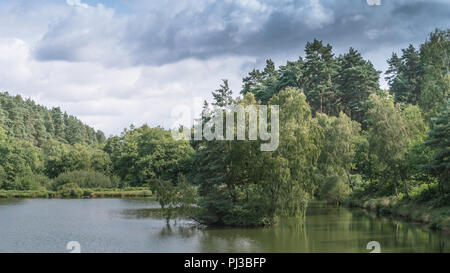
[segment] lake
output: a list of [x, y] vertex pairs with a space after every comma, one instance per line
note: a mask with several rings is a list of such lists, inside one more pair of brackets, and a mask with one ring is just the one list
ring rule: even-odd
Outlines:
[[268, 228], [207, 228], [199, 226], [188, 220], [171, 221], [171, 226], [167, 225], [165, 220], [145, 216], [145, 209], [160, 207], [157, 202], [146, 199], [27, 199], [23, 200], [0, 200], [0, 252], [69, 252], [66, 248], [68, 241], [78, 241], [81, 247], [81, 252], [364, 252], [371, 252], [365, 248], [369, 241], [378, 241], [382, 252], [450, 252], [450, 235], [426, 229], [425, 227], [395, 219], [377, 216], [359, 209], [336, 208], [328, 207], [315, 203], [309, 208], [304, 222], [294, 219], [283, 219], [278, 225]]

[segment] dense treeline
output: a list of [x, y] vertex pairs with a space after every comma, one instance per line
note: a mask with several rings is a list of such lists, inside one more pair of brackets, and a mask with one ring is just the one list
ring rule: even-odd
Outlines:
[[258, 225], [272, 223], [280, 216], [287, 215], [303, 217], [309, 200], [318, 198], [339, 204], [350, 198], [364, 198], [393, 195], [398, 199], [426, 201], [435, 206], [448, 205], [450, 188], [450, 118], [449, 114], [450, 78], [448, 71], [450, 48], [450, 31], [435, 30], [417, 52], [412, 45], [402, 51], [402, 56], [398, 58], [394, 55], [389, 61], [388, 79], [390, 86], [390, 91], [381, 90], [378, 84], [379, 72], [352, 47], [345, 55], [334, 57], [331, 45], [325, 45], [317, 40], [306, 44], [304, 57], [276, 69], [272, 61], [268, 60], [263, 70], [253, 70], [243, 80], [242, 98], [233, 99], [226, 80], [214, 94], [213, 110], [205, 103], [203, 112], [213, 113], [212, 118], [207, 115], [200, 120], [204, 125], [210, 123], [218, 109], [228, 114], [236, 105], [263, 104], [280, 106], [280, 144], [277, 150], [272, 152], [260, 152], [258, 141], [192, 141], [195, 149], [192, 182], [199, 186], [201, 214], [200, 220], [209, 224], [230, 225]]
[[20, 139], [25, 140], [39, 147], [50, 140], [56, 140], [64, 143], [73, 144], [77, 143], [96, 144], [104, 143], [106, 139], [104, 133], [96, 130], [84, 124], [74, 116], [63, 113], [59, 107], [53, 108], [50, 110], [45, 107], [36, 104], [33, 100], [29, 99], [24, 100], [20, 95], [12, 96], [6, 92], [0, 94], [0, 126], [7, 135]]
[[51, 179], [58, 177], [60, 174], [78, 170], [103, 173], [108, 176], [112, 174], [112, 167], [109, 155], [97, 146], [107, 141], [104, 134], [84, 124], [73, 116], [61, 112], [60, 108], [54, 108], [50, 110], [29, 99], [24, 100], [21, 96], [11, 96], [7, 93], [0, 93], [0, 189], [21, 190], [54, 189]]
[[450, 62], [449, 57], [448, 46], [450, 34], [450, 30], [437, 30], [430, 34], [426, 42], [417, 50], [411, 45], [407, 48], [402, 50], [401, 57], [394, 53], [388, 61], [389, 68], [386, 72], [390, 87], [390, 92], [394, 95], [396, 103], [411, 104], [420, 106], [428, 122], [430, 122], [445, 105], [449, 95], [448, 87], [450, 83], [449, 73], [449, 68]]
[[314, 114], [318, 112], [336, 116], [343, 112], [353, 119], [361, 123], [367, 110], [366, 102], [370, 94], [377, 92], [379, 88], [379, 71], [376, 71], [370, 61], [364, 60], [359, 52], [351, 47], [347, 53], [338, 57], [334, 56], [331, 45], [323, 45], [322, 41], [315, 40], [312, 42], [308, 42], [305, 48], [305, 57], [293, 62], [288, 61], [286, 65], [276, 69], [272, 61], [268, 60], [263, 71], [255, 70], [251, 71], [248, 76], [243, 79], [244, 84], [241, 94], [253, 93], [256, 100], [261, 101], [262, 104], [266, 104], [270, 98], [286, 87], [292, 87], [303, 91]]
[[[108, 180], [115, 180], [115, 184], [107, 182], [108, 187], [118, 186], [118, 179], [112, 175], [112, 164], [109, 155], [98, 147], [78, 143], [73, 145], [67, 144], [54, 140], [47, 141], [42, 147], [35, 146], [29, 142], [9, 136], [0, 128], [0, 190], [57, 190], [60, 185], [52, 179], [58, 180], [61, 175], [65, 175], [77, 171], [83, 171], [94, 177], [99, 174], [106, 176]], [[71, 183], [79, 184], [78, 176], [73, 176]], [[102, 187], [106, 185], [99, 180], [98, 187]]]
[[[199, 186], [199, 193], [202, 198], [199, 204], [202, 209], [199, 215], [199, 221], [219, 225], [258, 225], [274, 223], [279, 216], [303, 216], [309, 200], [315, 189], [313, 169], [316, 165], [320, 152], [320, 144], [323, 138], [318, 121], [312, 117], [305, 95], [294, 88], [288, 87], [271, 98], [267, 104], [272, 105], [280, 105], [279, 132], [279, 145], [275, 151], [269, 152], [261, 151], [261, 140], [243, 140], [237, 141], [229, 140], [197, 141], [193, 142], [196, 152], [194, 156], [193, 183]], [[259, 104], [251, 93], [245, 95], [243, 99], [233, 100], [228, 92], [223, 89], [224, 85], [215, 95], [216, 100], [215, 105], [230, 114], [235, 105], [247, 106]], [[204, 119], [200, 121], [206, 124], [210, 123], [211, 119]], [[203, 111], [210, 111], [206, 103]], [[231, 102], [226, 105], [222, 102]]]
[[[390, 90], [381, 90], [378, 84], [380, 73], [352, 47], [343, 55], [335, 56], [331, 45], [315, 40], [306, 44], [304, 57], [276, 68], [272, 61], [268, 60], [263, 70], [254, 69], [244, 79], [240, 97], [234, 98], [226, 80], [213, 93], [214, 100], [211, 105], [206, 102], [196, 125], [207, 126], [216, 134], [214, 122], [219, 113], [231, 113], [236, 106], [262, 105], [279, 106], [279, 145], [275, 151], [260, 151], [264, 140], [175, 140], [169, 131], [159, 127], [151, 128], [147, 126], [125, 129], [121, 135], [112, 137], [105, 141], [103, 134], [90, 128], [56, 108], [49, 110], [17, 97], [2, 95], [0, 121], [4, 130], [0, 131], [0, 189], [23, 189], [44, 188], [70, 190], [82, 188], [149, 187], [156, 193], [161, 205], [168, 211], [177, 206], [188, 208], [195, 203], [199, 204], [194, 219], [207, 224], [244, 226], [273, 224], [278, 217], [289, 216], [304, 217], [309, 201], [316, 197], [338, 205], [350, 199], [392, 196], [397, 199], [428, 203], [433, 206], [448, 206], [450, 189], [450, 76], [448, 71], [450, 50], [450, 30], [435, 30], [417, 50], [412, 45], [402, 50], [401, 57], [394, 54], [388, 59], [389, 68], [386, 72]], [[277, 127], [269, 118], [269, 128]], [[247, 118], [246, 135], [250, 131]]]

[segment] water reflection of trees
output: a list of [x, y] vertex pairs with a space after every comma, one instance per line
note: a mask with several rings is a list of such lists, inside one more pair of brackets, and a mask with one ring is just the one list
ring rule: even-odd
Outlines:
[[366, 248], [368, 242], [373, 241], [381, 242], [381, 252], [448, 252], [449, 237], [426, 229], [421, 226], [367, 212], [363, 210], [349, 210], [345, 208], [324, 207], [317, 208], [315, 212], [308, 215], [305, 221], [294, 218], [281, 219], [278, 225], [270, 228], [248, 229], [208, 229], [203, 232], [201, 239], [202, 251], [208, 252], [212, 251], [237, 252], [251, 251], [262, 252], [370, 252]]
[[26, 199], [4, 199], [0, 198], [0, 206], [6, 206], [19, 205], [23, 205], [26, 201]]
[[178, 222], [166, 223], [164, 226], [160, 231], [159, 235], [162, 237], [176, 236], [185, 239], [190, 238], [202, 232], [202, 227], [199, 226], [194, 224], [182, 221]]
[[347, 230], [354, 231], [351, 235], [359, 246], [359, 249], [370, 240], [374, 240], [380, 242], [382, 252], [441, 252], [448, 251], [449, 240], [449, 236], [428, 229], [422, 225], [410, 223], [399, 219], [383, 215], [378, 215], [374, 213], [363, 210], [347, 210], [346, 214], [341, 212], [340, 217], [347, 218], [351, 226]]
[[[159, 236], [164, 237], [193, 238], [199, 245], [198, 251], [205, 252], [368, 252], [366, 248], [367, 243], [371, 241], [378, 241], [381, 245], [381, 252], [449, 252], [449, 236], [440, 234], [426, 229], [421, 226], [357, 209], [351, 210], [340, 207], [318, 207], [311, 210], [304, 221], [297, 218], [282, 218], [277, 225], [267, 228], [231, 228], [203, 227], [186, 220], [171, 221], [168, 225], [162, 227]], [[148, 211], [139, 211], [137, 217], [148, 217]]]

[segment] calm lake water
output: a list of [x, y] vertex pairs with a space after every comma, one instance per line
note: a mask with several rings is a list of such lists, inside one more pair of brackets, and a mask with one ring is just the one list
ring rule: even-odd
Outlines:
[[343, 208], [328, 208], [314, 205], [308, 209], [308, 214], [304, 223], [294, 219], [285, 219], [275, 227], [254, 229], [230, 228], [203, 228], [187, 220], [179, 220], [167, 227], [165, 220], [145, 216], [145, 209], [159, 207], [158, 202], [142, 199], [91, 199], [85, 200], [32, 199], [28, 200], [0, 200], [0, 252], [68, 252], [65, 247], [69, 241], [78, 241], [81, 246], [81, 252], [371, 252], [365, 248], [369, 241], [378, 241], [381, 246], [381, 252], [450, 252], [450, 235], [428, 230], [422, 226], [384, 217], [379, 217], [361, 210], [350, 210]]

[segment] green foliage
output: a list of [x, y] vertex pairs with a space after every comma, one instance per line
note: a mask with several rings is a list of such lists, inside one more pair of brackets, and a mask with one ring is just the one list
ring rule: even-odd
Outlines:
[[306, 44], [305, 51], [305, 59], [300, 58], [296, 61], [288, 61], [287, 64], [276, 69], [273, 61], [267, 59], [266, 66], [263, 71], [255, 69], [242, 79], [244, 84], [241, 94], [253, 93], [257, 101], [267, 104], [271, 98], [285, 88], [290, 87], [303, 90], [311, 107], [313, 115], [317, 112], [332, 115], [338, 115], [341, 110], [358, 122], [362, 123], [367, 109], [366, 102], [370, 94], [377, 92], [379, 88], [378, 80], [380, 72], [375, 70], [372, 64], [361, 57], [360, 53], [352, 48], [345, 54], [335, 59], [331, 45], [323, 45], [322, 41], [315, 40]]
[[338, 176], [340, 181], [346, 180], [349, 187], [353, 188], [353, 182], [350, 174], [355, 167], [356, 146], [360, 140], [360, 125], [357, 121], [352, 121], [347, 115], [341, 112], [337, 118], [331, 117], [331, 118], [323, 114], [317, 115], [318, 121], [324, 132], [324, 138], [318, 163], [318, 167], [315, 176], [319, 189], [324, 185], [330, 176]]
[[418, 104], [421, 96], [421, 85], [423, 74], [423, 66], [421, 61], [419, 52], [410, 44], [408, 48], [402, 50], [402, 55], [400, 58], [395, 54], [388, 60], [389, 68], [387, 71], [388, 76], [386, 78], [391, 86], [390, 90], [392, 94], [394, 94], [396, 102], [408, 104]]
[[436, 29], [421, 46], [418, 51], [411, 45], [407, 48], [402, 50], [402, 54], [399, 58], [394, 52], [388, 62], [389, 68], [386, 72], [388, 81], [390, 85], [390, 92], [394, 95], [396, 102], [407, 104], [419, 105], [427, 122], [430, 122], [432, 117], [436, 115], [450, 95], [450, 75], [449, 71], [450, 61], [450, 30], [440, 30]]
[[[38, 171], [40, 167], [41, 163], [38, 157], [38, 149], [26, 142], [21, 140], [6, 136], [0, 128], [0, 167], [1, 165], [0, 174], [0, 189], [12, 189], [21, 188], [25, 189], [26, 185], [32, 185], [28, 182], [24, 182], [22, 178], [27, 177]], [[25, 185], [16, 185], [16, 183], [21, 183]]]
[[[274, 152], [261, 152], [260, 147], [261, 141], [222, 141], [218, 140], [208, 141], [194, 141], [193, 146], [197, 148], [194, 160], [194, 180], [199, 186], [201, 214], [200, 221], [208, 224], [219, 225], [248, 225], [255, 226], [275, 223], [278, 216], [294, 216], [303, 217], [308, 203], [315, 188], [311, 166], [317, 162], [320, 150], [319, 146], [322, 134], [316, 120], [312, 118], [310, 109], [304, 94], [293, 88], [287, 88], [281, 91], [270, 100], [269, 104], [280, 105], [280, 145]], [[244, 98], [236, 102], [242, 106], [257, 105], [253, 94], [247, 94]], [[231, 111], [235, 105], [228, 105], [224, 111]], [[204, 119], [199, 122], [206, 123], [210, 121]], [[209, 112], [205, 105], [203, 112]], [[245, 130], [248, 132], [248, 122]]]
[[[245, 95], [248, 93], [254, 94], [255, 99], [263, 104], [267, 104], [271, 97], [279, 91], [284, 82], [278, 82], [279, 76], [278, 70], [276, 71], [274, 62], [270, 59], [266, 61], [266, 65], [263, 71], [255, 70], [251, 71], [248, 76], [243, 78], [243, 88], [241, 94]], [[286, 74], [283, 80], [286, 85]], [[292, 79], [292, 82], [296, 82], [296, 79]], [[294, 73], [294, 77], [296, 76]]]
[[42, 150], [44, 157], [44, 165], [46, 174], [51, 178], [57, 177], [61, 173], [77, 170], [97, 171], [109, 176], [112, 171], [112, 163], [108, 154], [101, 150], [82, 144], [69, 145], [54, 141], [50, 141], [43, 146]]
[[338, 205], [343, 203], [347, 199], [351, 192], [348, 184], [345, 178], [341, 176], [337, 175], [331, 175], [326, 177], [326, 180], [323, 187], [322, 186], [320, 195], [323, 199], [332, 204]]
[[423, 78], [421, 84], [421, 95], [419, 103], [424, 112], [427, 121], [431, 121], [431, 118], [437, 115], [441, 108], [445, 106], [446, 101], [450, 98], [450, 74], [449, 70], [450, 62], [450, 29], [442, 30], [436, 29], [432, 34], [431, 32], [426, 42], [420, 46], [420, 57], [423, 67]]
[[77, 198], [81, 197], [83, 195], [83, 191], [79, 186], [78, 184], [74, 183], [69, 183], [65, 184], [59, 185], [57, 189], [60, 194], [64, 197]]
[[151, 190], [155, 193], [157, 197], [157, 201], [158, 201], [162, 209], [166, 209], [164, 208], [170, 209], [176, 206], [176, 196], [177, 194], [176, 189], [172, 181], [168, 180], [156, 180], [151, 183]]
[[[49, 178], [53, 178], [64, 172], [76, 170], [93, 170], [100, 171], [108, 175], [111, 173], [111, 163], [108, 155], [102, 151], [88, 145], [98, 144], [105, 139], [103, 133], [85, 125], [74, 117], [61, 112], [59, 108], [48, 109], [35, 103], [31, 99], [24, 100], [19, 96], [11, 96], [7, 93], [0, 93], [0, 189], [35, 190], [42, 187], [49, 188], [51, 183]], [[64, 143], [74, 144], [69, 145]]]
[[192, 217], [195, 217], [193, 213], [193, 205], [196, 204], [198, 197], [196, 188], [189, 183], [184, 175], [180, 174], [178, 178], [176, 186], [172, 181], [168, 180], [155, 180], [151, 182], [150, 187], [152, 191], [156, 194], [156, 199], [159, 203], [164, 213], [166, 220], [169, 221], [174, 214], [175, 209], [180, 208], [184, 215], [188, 215]]
[[125, 183], [131, 186], [140, 186], [147, 185], [151, 180], [156, 179], [170, 180], [175, 181], [179, 173], [186, 173], [190, 168], [190, 160], [193, 150], [188, 141], [177, 141], [172, 136], [171, 131], [162, 129], [161, 127], [151, 128], [145, 125], [140, 128], [128, 130], [124, 131], [121, 137], [113, 137], [108, 140], [104, 148], [111, 158], [113, 166], [113, 173], [120, 177]]
[[[171, 132], [160, 127], [152, 128], [146, 125], [136, 128], [125, 129], [121, 135], [106, 139], [102, 131], [97, 131], [57, 108], [47, 109], [19, 96], [11, 96], [7, 93], [0, 93], [0, 197], [76, 197], [86, 196], [95, 197], [150, 196], [149, 187], [155, 192], [165, 218], [169, 221], [178, 212], [210, 225], [257, 226], [273, 224], [282, 216], [304, 217], [309, 202], [314, 196], [334, 204], [377, 197], [375, 201], [364, 202], [364, 206], [388, 212], [400, 202], [424, 202], [435, 207], [448, 205], [450, 182], [450, 122], [450, 75], [448, 71], [450, 50], [449, 29], [434, 31], [418, 50], [411, 45], [398, 56], [394, 53], [388, 61], [389, 67], [386, 72], [390, 90], [381, 92], [378, 84], [379, 72], [353, 48], [343, 55], [335, 58], [331, 45], [315, 40], [306, 44], [305, 57], [276, 68], [273, 60], [267, 60], [263, 70], [254, 69], [243, 79], [242, 98], [233, 98], [227, 79], [213, 93], [213, 110], [206, 101], [197, 124], [212, 126], [212, 131], [217, 132], [212, 119], [221, 111], [227, 115], [237, 106], [276, 105], [280, 107], [279, 145], [275, 151], [261, 152], [262, 140], [206, 140], [178, 141], [173, 138]], [[412, 215], [412, 206], [404, 210], [400, 206], [397, 213]], [[246, 113], [246, 135], [248, 135], [249, 113]], [[125, 193], [128, 186], [141, 187]], [[433, 220], [434, 225], [443, 225], [441, 220]], [[269, 122], [270, 130], [274, 124]]]
[[18, 190], [42, 190], [40, 189], [50, 190], [52, 187], [52, 180], [42, 174], [29, 174], [31, 175], [24, 176], [16, 179], [13, 189]]
[[183, 174], [179, 174], [176, 189], [178, 193], [178, 203], [181, 208], [185, 213], [187, 215], [193, 215], [193, 207], [198, 201], [198, 193], [197, 188], [190, 183], [188, 182], [187, 178]]
[[0, 94], [0, 126], [5, 131], [7, 135], [20, 139], [25, 140], [37, 146], [41, 146], [49, 140], [56, 140], [67, 143], [73, 144], [77, 143], [100, 144], [104, 142], [105, 138], [104, 134], [100, 131], [96, 131], [92, 128], [84, 124], [79, 120], [74, 117], [61, 112], [60, 108], [54, 108], [50, 110], [40, 105], [29, 99], [24, 100], [21, 96], [11, 96], [6, 92]]
[[377, 163], [382, 178], [391, 185], [397, 195], [398, 180], [402, 181], [404, 193], [408, 196], [407, 173], [408, 167], [406, 158], [408, 151], [412, 145], [425, 136], [427, 128], [418, 108], [414, 106], [408, 106], [406, 109], [402, 110], [399, 104], [395, 104], [391, 96], [383, 92], [380, 96], [376, 95], [370, 95], [369, 100], [370, 107], [367, 114], [368, 116], [369, 132], [368, 136], [370, 153], [374, 155], [371, 159]]
[[212, 104], [218, 107], [224, 107], [231, 104], [232, 102], [232, 92], [229, 87], [228, 84], [228, 80], [223, 80], [223, 84], [222, 85], [221, 84], [219, 89], [212, 93], [214, 100], [215, 98], [215, 102], [216, 103]]
[[367, 110], [367, 101], [370, 95], [377, 92], [379, 89], [379, 71], [376, 71], [371, 62], [364, 60], [358, 51], [350, 47], [349, 52], [338, 58], [338, 65], [339, 63], [338, 73], [336, 77], [337, 91], [337, 101], [336, 110], [343, 111], [352, 119], [360, 123], [363, 123]]
[[309, 103], [314, 112], [333, 114], [335, 113], [336, 91], [335, 85], [333, 80], [337, 73], [338, 66], [336, 61], [332, 52], [332, 46], [328, 44], [325, 47], [322, 42], [316, 39], [312, 42], [307, 42], [305, 49], [305, 63], [304, 82], [305, 80], [304, 89]]
[[281, 211], [283, 215], [294, 215], [304, 217], [306, 207], [316, 188], [313, 177], [314, 170], [317, 166], [317, 162], [320, 154], [320, 149], [323, 139], [323, 131], [316, 119], [312, 118], [311, 111], [304, 94], [293, 88], [287, 88], [271, 99], [270, 104], [276, 105], [280, 105], [280, 144], [277, 150], [271, 153], [271, 159], [274, 164], [270, 170], [275, 170], [279, 178], [266, 181], [272, 188], [275, 194], [275, 198], [279, 204], [272, 204]]
[[432, 175], [438, 178], [440, 187], [441, 194], [444, 194], [450, 191], [450, 98], [436, 118], [432, 119], [433, 127], [429, 133], [426, 145], [432, 149], [434, 153], [429, 163], [424, 165], [425, 170]]
[[113, 188], [119, 186], [113, 182], [117, 181], [112, 181], [109, 177], [101, 173], [93, 171], [76, 170], [74, 171], [66, 172], [61, 174], [54, 179], [53, 186], [54, 189], [58, 189], [62, 185], [69, 184], [73, 184], [77, 185], [81, 188]]
[[416, 201], [421, 203], [429, 201], [439, 197], [438, 184], [436, 183], [432, 183], [430, 184], [421, 184], [415, 187], [411, 188], [411, 190], [410, 194], [412, 199]]

